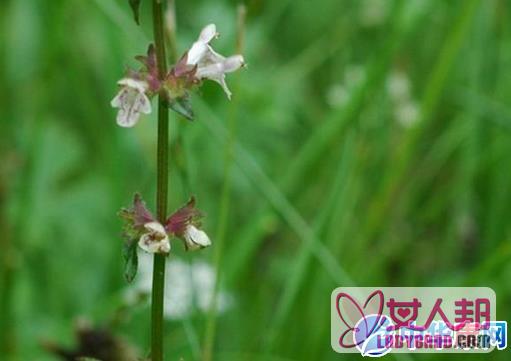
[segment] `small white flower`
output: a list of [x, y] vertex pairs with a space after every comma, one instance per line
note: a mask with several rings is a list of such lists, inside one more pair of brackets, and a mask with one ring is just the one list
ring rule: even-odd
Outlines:
[[229, 99], [230, 99], [232, 94], [228, 88], [225, 79], [225, 74], [236, 71], [244, 65], [244, 59], [242, 55], [236, 55], [226, 58], [214, 51], [209, 44], [218, 35], [215, 24], [209, 24], [202, 30], [198, 39], [188, 51], [187, 56], [186, 65], [197, 65], [196, 77], [199, 79], [210, 79], [220, 84]]
[[138, 244], [140, 248], [149, 253], [168, 253], [170, 250], [170, 244], [168, 236], [164, 228], [160, 223], [156, 222], [149, 222], [144, 225], [148, 232], [143, 234], [140, 238]]
[[185, 230], [183, 234], [183, 238], [185, 242], [185, 245], [188, 250], [193, 250], [207, 247], [211, 245], [211, 241], [205, 232], [199, 229], [192, 225], [188, 225]]
[[117, 116], [117, 124], [122, 127], [132, 127], [137, 123], [141, 113], [147, 114], [151, 113], [151, 104], [149, 99], [146, 94], [149, 85], [144, 81], [128, 78], [123, 78], [118, 83], [122, 88], [111, 102], [111, 106], [119, 109]]

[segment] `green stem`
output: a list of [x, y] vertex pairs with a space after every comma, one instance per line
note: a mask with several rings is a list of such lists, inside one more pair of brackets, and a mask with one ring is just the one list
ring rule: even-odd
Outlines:
[[[169, 151], [168, 142], [169, 125], [168, 122], [168, 109], [161, 93], [158, 99], [158, 125], [157, 148], [157, 190], [156, 199], [157, 217], [160, 222], [164, 223], [167, 213], [168, 183], [168, 155]], [[161, 254], [155, 254], [154, 258], [152, 296], [151, 329], [151, 361], [163, 361], [163, 319], [165, 268], [165, 255]], [[163, 9], [163, 3], [159, 0], [153, 0], [153, 20], [155, 45], [159, 76], [162, 80], [167, 72], [164, 36]]]

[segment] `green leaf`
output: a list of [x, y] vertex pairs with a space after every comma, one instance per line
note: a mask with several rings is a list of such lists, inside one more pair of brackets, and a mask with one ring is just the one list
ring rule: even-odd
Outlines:
[[191, 104], [190, 97], [187, 95], [185, 96], [170, 100], [169, 103], [169, 107], [176, 112], [183, 116], [189, 120], [193, 120], [194, 116], [194, 115]]
[[124, 269], [124, 276], [127, 282], [130, 283], [133, 281], [137, 273], [138, 265], [137, 244], [136, 239], [126, 242], [123, 248], [123, 257], [125, 262]]
[[132, 9], [135, 22], [139, 25], [140, 23], [140, 5], [142, 0], [129, 0], [129, 2], [131, 9]]
[[78, 360], [76, 361], [100, 361], [99, 359], [88, 357], [80, 357], [76, 359]]

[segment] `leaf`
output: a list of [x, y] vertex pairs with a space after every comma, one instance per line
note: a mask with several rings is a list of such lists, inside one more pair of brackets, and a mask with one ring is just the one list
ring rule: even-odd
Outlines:
[[131, 8], [133, 12], [134, 19], [137, 24], [140, 25], [140, 5], [142, 0], [129, 0], [129, 3]]
[[194, 116], [194, 115], [191, 104], [190, 97], [188, 96], [185, 96], [170, 100], [168, 104], [171, 109], [183, 116], [189, 120], [193, 120]]
[[78, 360], [76, 361], [100, 361], [99, 359], [88, 357], [80, 357], [76, 359]]
[[125, 243], [123, 250], [123, 257], [125, 262], [124, 267], [124, 276], [127, 282], [130, 283], [133, 281], [137, 273], [138, 268], [138, 264], [137, 245], [136, 239], [132, 239], [131, 241]]

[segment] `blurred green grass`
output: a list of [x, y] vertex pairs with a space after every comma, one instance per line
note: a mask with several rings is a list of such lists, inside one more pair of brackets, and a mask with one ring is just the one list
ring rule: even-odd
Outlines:
[[[193, 100], [198, 118], [193, 124], [173, 116], [171, 123], [171, 209], [183, 203], [192, 191], [207, 214], [204, 227], [213, 235], [220, 221], [229, 121], [236, 121], [230, 187], [231, 191], [221, 267], [223, 287], [234, 295], [234, 306], [218, 318], [214, 360], [333, 360], [359, 357], [337, 355], [330, 349], [330, 293], [336, 286], [491, 286], [497, 293], [499, 320], [509, 320], [511, 236], [511, 169], [508, 165], [511, 152], [511, 78], [507, 70], [511, 64], [511, 5], [505, 0], [471, 1], [442, 1], [322, 0], [307, 2], [249, 0], [245, 47], [248, 69], [227, 81], [237, 90], [229, 103], [215, 84], [209, 84]], [[0, 137], [1, 317], [0, 340], [16, 349], [9, 360], [52, 360], [39, 346], [40, 340], [52, 339], [71, 345], [73, 320], [84, 315], [101, 325], [119, 305], [123, 292], [120, 223], [115, 214], [139, 190], [154, 207], [156, 118], [152, 114], [130, 131], [118, 128], [109, 102], [116, 90], [116, 82], [134, 56], [144, 52], [151, 35], [149, 8], [144, 5], [141, 28], [133, 23], [126, 0], [56, 0], [44, 3], [32, 0], [3, 0], [0, 12], [2, 55], [0, 59]], [[177, 1], [178, 49], [181, 54], [204, 24], [215, 21], [222, 35], [217, 44], [222, 53], [233, 53], [236, 36], [236, 1]], [[184, 320], [167, 322], [166, 348], [169, 360], [197, 358], [207, 318], [196, 312]], [[148, 308], [139, 307], [115, 330], [145, 352], [149, 341]], [[410, 88], [404, 100], [393, 97], [392, 83], [398, 73], [406, 77]], [[192, 255], [177, 250], [179, 258], [214, 260], [214, 248]], [[492, 352], [487, 358], [506, 359], [507, 352]], [[412, 355], [417, 360], [443, 357], [436, 355]]]

